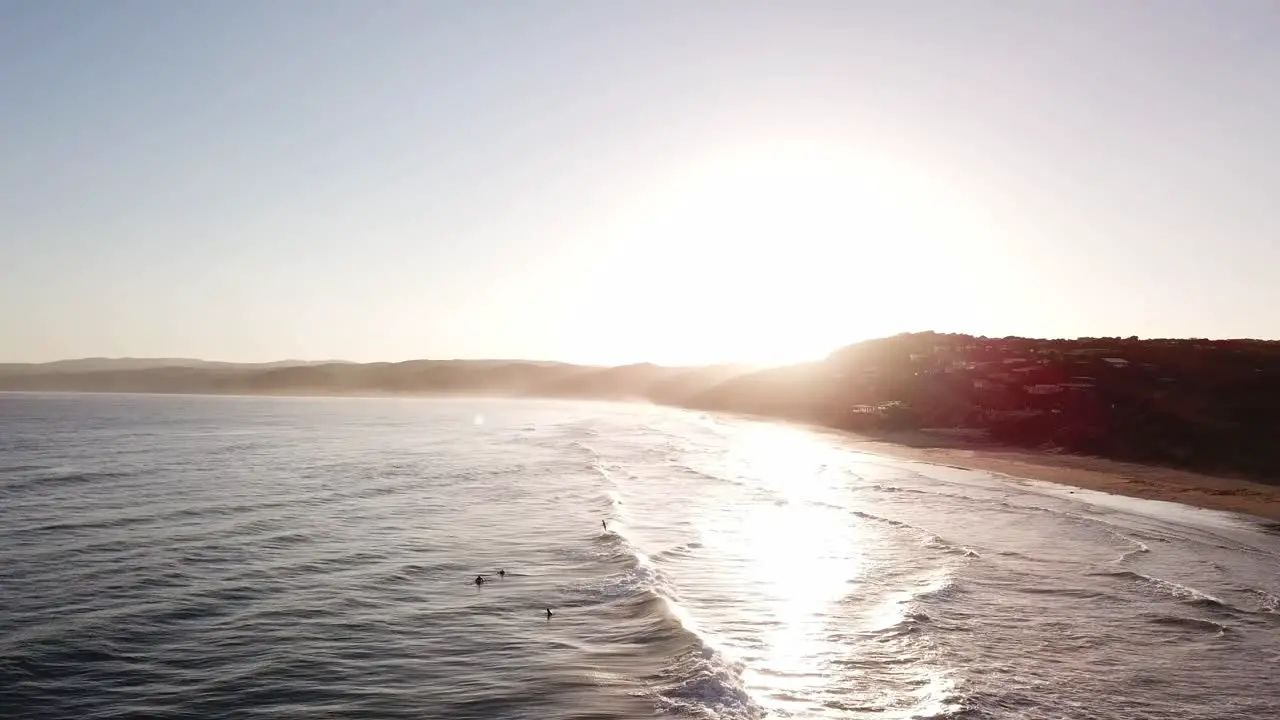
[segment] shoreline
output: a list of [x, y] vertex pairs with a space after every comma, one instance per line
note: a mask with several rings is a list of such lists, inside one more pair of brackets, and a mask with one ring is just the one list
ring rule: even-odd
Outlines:
[[1087, 456], [1046, 452], [1000, 445], [970, 439], [942, 431], [889, 432], [879, 436], [843, 433], [847, 445], [853, 449], [897, 459], [947, 466], [1137, 498], [1177, 503], [1199, 508], [1237, 513], [1268, 521], [1280, 521], [1280, 487], [1243, 479], [1209, 475], [1196, 472]]
[[[872, 435], [786, 418], [639, 401], [644, 403], [684, 411], [799, 426], [831, 437], [851, 449], [887, 457], [977, 471], [1136, 498], [1172, 502], [1198, 508], [1239, 513], [1265, 521], [1280, 522], [1280, 484], [1272, 485], [1250, 480], [1089, 456], [1050, 452], [1004, 445], [985, 440], [980, 432], [945, 430], [888, 431]], [[167, 396], [380, 399], [497, 399], [616, 403], [630, 404], [638, 401], [629, 399], [484, 393], [326, 393], [314, 390], [288, 393], [188, 393], [184, 392], [1, 390], [0, 394], [86, 394]]]

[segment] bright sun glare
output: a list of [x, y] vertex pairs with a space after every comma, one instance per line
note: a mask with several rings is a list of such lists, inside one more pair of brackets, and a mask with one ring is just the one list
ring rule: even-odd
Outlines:
[[930, 286], [921, 275], [950, 264], [942, 261], [946, 206], [937, 191], [887, 161], [843, 147], [812, 144], [787, 144], [728, 150], [707, 156], [667, 182], [630, 215], [620, 266], [640, 287], [633, 293], [643, 304], [633, 315], [676, 319], [650, 331], [647, 344], [661, 355], [657, 361], [692, 362], [738, 361], [771, 364], [817, 359], [840, 345], [866, 337], [905, 331], [920, 304], [937, 301], [926, 293], [904, 296], [896, 289], [904, 272], [911, 272], [917, 288]]

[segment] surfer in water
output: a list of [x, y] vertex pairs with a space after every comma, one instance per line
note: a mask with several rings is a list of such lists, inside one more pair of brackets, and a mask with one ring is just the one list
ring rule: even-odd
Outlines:
[[485, 581], [482, 575], [477, 575], [474, 581], [474, 585], [478, 586], [482, 585]]
[[552, 609], [548, 608], [545, 610], [547, 619], [551, 618], [553, 614]]
[[500, 569], [498, 573], [501, 578], [505, 578], [505, 569]]
[[601, 525], [602, 523], [602, 528], [606, 531], [608, 530], [606, 521], [602, 520]]

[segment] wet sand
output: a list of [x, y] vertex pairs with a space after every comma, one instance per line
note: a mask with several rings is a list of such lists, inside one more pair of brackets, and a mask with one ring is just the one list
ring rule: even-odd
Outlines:
[[1011, 448], [990, 443], [969, 432], [927, 431], [887, 433], [874, 437], [854, 436], [853, 446], [875, 454], [990, 472], [1127, 496], [1181, 503], [1198, 507], [1236, 512], [1280, 521], [1280, 485], [1269, 485], [1242, 479], [1207, 475], [1193, 472], [1082, 456]]

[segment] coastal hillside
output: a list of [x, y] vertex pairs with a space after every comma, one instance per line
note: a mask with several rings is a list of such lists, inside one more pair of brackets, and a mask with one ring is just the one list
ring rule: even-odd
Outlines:
[[764, 369], [743, 366], [667, 367], [648, 364], [606, 367], [512, 360], [419, 360], [396, 363], [301, 363], [257, 364], [133, 361], [108, 367], [71, 363], [0, 366], [0, 390], [241, 394], [482, 394], [645, 401], [704, 410], [749, 413], [869, 433], [920, 428], [962, 429], [1000, 444], [1245, 475], [1272, 481], [1280, 479], [1280, 341], [1104, 338], [1057, 340], [979, 337], [925, 332], [866, 341], [837, 350], [820, 362]]

